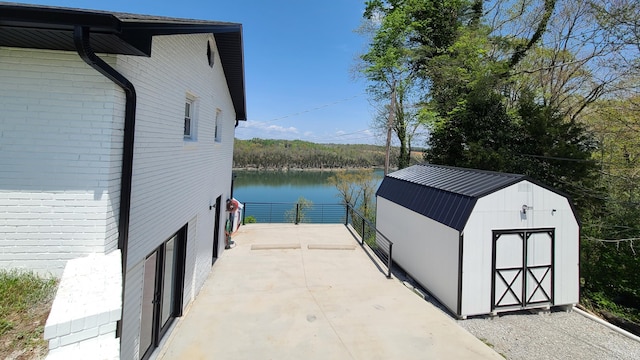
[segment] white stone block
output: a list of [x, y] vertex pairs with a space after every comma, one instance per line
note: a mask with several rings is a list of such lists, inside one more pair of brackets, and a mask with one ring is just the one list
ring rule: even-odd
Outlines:
[[94, 314], [95, 315], [89, 315], [84, 318], [84, 328], [87, 329], [91, 328], [98, 327], [98, 315]]
[[59, 337], [55, 337], [50, 340], [49, 341], [49, 349], [52, 350], [58, 348], [60, 345], [60, 339]]
[[101, 326], [100, 325], [109, 323], [110, 319], [110, 313], [108, 312], [101, 312], [96, 315], [97, 319], [97, 326]]
[[106, 324], [100, 326], [99, 329], [99, 333], [100, 335], [104, 335], [112, 332], [115, 333], [117, 325], [116, 321], [112, 323]]
[[69, 334], [61, 337], [60, 340], [60, 345], [63, 346], [73, 344], [99, 336], [99, 328], [93, 328]]
[[71, 322], [70, 332], [73, 333], [81, 331], [85, 329], [85, 322], [84, 317], [76, 317], [78, 318], [74, 318]]
[[57, 322], [55, 321], [50, 321], [48, 320], [52, 317], [49, 317], [45, 326], [43, 335], [44, 339], [53, 339], [57, 337]]
[[[108, 255], [94, 255], [69, 261], [64, 271], [53, 306], [46, 324], [44, 335], [45, 339], [52, 339], [52, 345], [66, 348], [72, 344], [86, 340], [108, 332], [114, 332], [116, 328], [115, 322], [109, 322], [112, 317], [119, 319], [121, 310], [121, 278], [120, 251], [114, 251]], [[106, 326], [101, 328], [101, 324]]]
[[121, 308], [116, 308], [110, 311], [109, 321], [111, 322], [115, 322], [121, 319]]
[[57, 324], [56, 329], [56, 336], [63, 336], [67, 334], [71, 333], [71, 322], [69, 321], [61, 321]]

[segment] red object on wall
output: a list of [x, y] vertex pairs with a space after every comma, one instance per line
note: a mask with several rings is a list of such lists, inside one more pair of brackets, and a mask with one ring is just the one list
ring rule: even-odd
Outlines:
[[238, 202], [234, 199], [228, 199], [226, 203], [226, 211], [231, 212], [235, 212], [238, 208]]

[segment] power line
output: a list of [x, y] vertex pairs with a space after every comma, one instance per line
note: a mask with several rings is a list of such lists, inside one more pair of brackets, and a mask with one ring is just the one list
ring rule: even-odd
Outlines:
[[596, 160], [592, 159], [584, 159], [564, 158], [560, 157], [544, 156], [540, 155], [522, 154], [518, 154], [519, 156], [545, 159], [556, 160], [564, 161], [581, 162], [596, 162]]

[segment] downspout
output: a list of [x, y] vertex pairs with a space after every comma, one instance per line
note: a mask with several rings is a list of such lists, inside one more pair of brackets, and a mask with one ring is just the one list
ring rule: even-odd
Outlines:
[[[125, 288], [127, 261], [128, 237], [129, 228], [131, 196], [134, 141], [136, 106], [136, 93], [133, 84], [121, 74], [96, 55], [91, 47], [90, 40], [90, 27], [75, 25], [74, 30], [74, 43], [78, 54], [86, 63], [120, 87], [124, 91], [126, 100], [124, 121], [123, 150], [121, 172], [120, 197], [118, 231], [118, 247], [121, 251], [122, 263], [122, 312], [124, 309]], [[123, 312], [116, 331], [117, 337], [122, 334]]]

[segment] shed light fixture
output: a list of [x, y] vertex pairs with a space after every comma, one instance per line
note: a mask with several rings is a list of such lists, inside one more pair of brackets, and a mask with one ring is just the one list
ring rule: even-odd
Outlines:
[[531, 207], [525, 204], [523, 205], [522, 206], [522, 213], [525, 214], [526, 214], [527, 210], [533, 210], [533, 209], [532, 205]]

